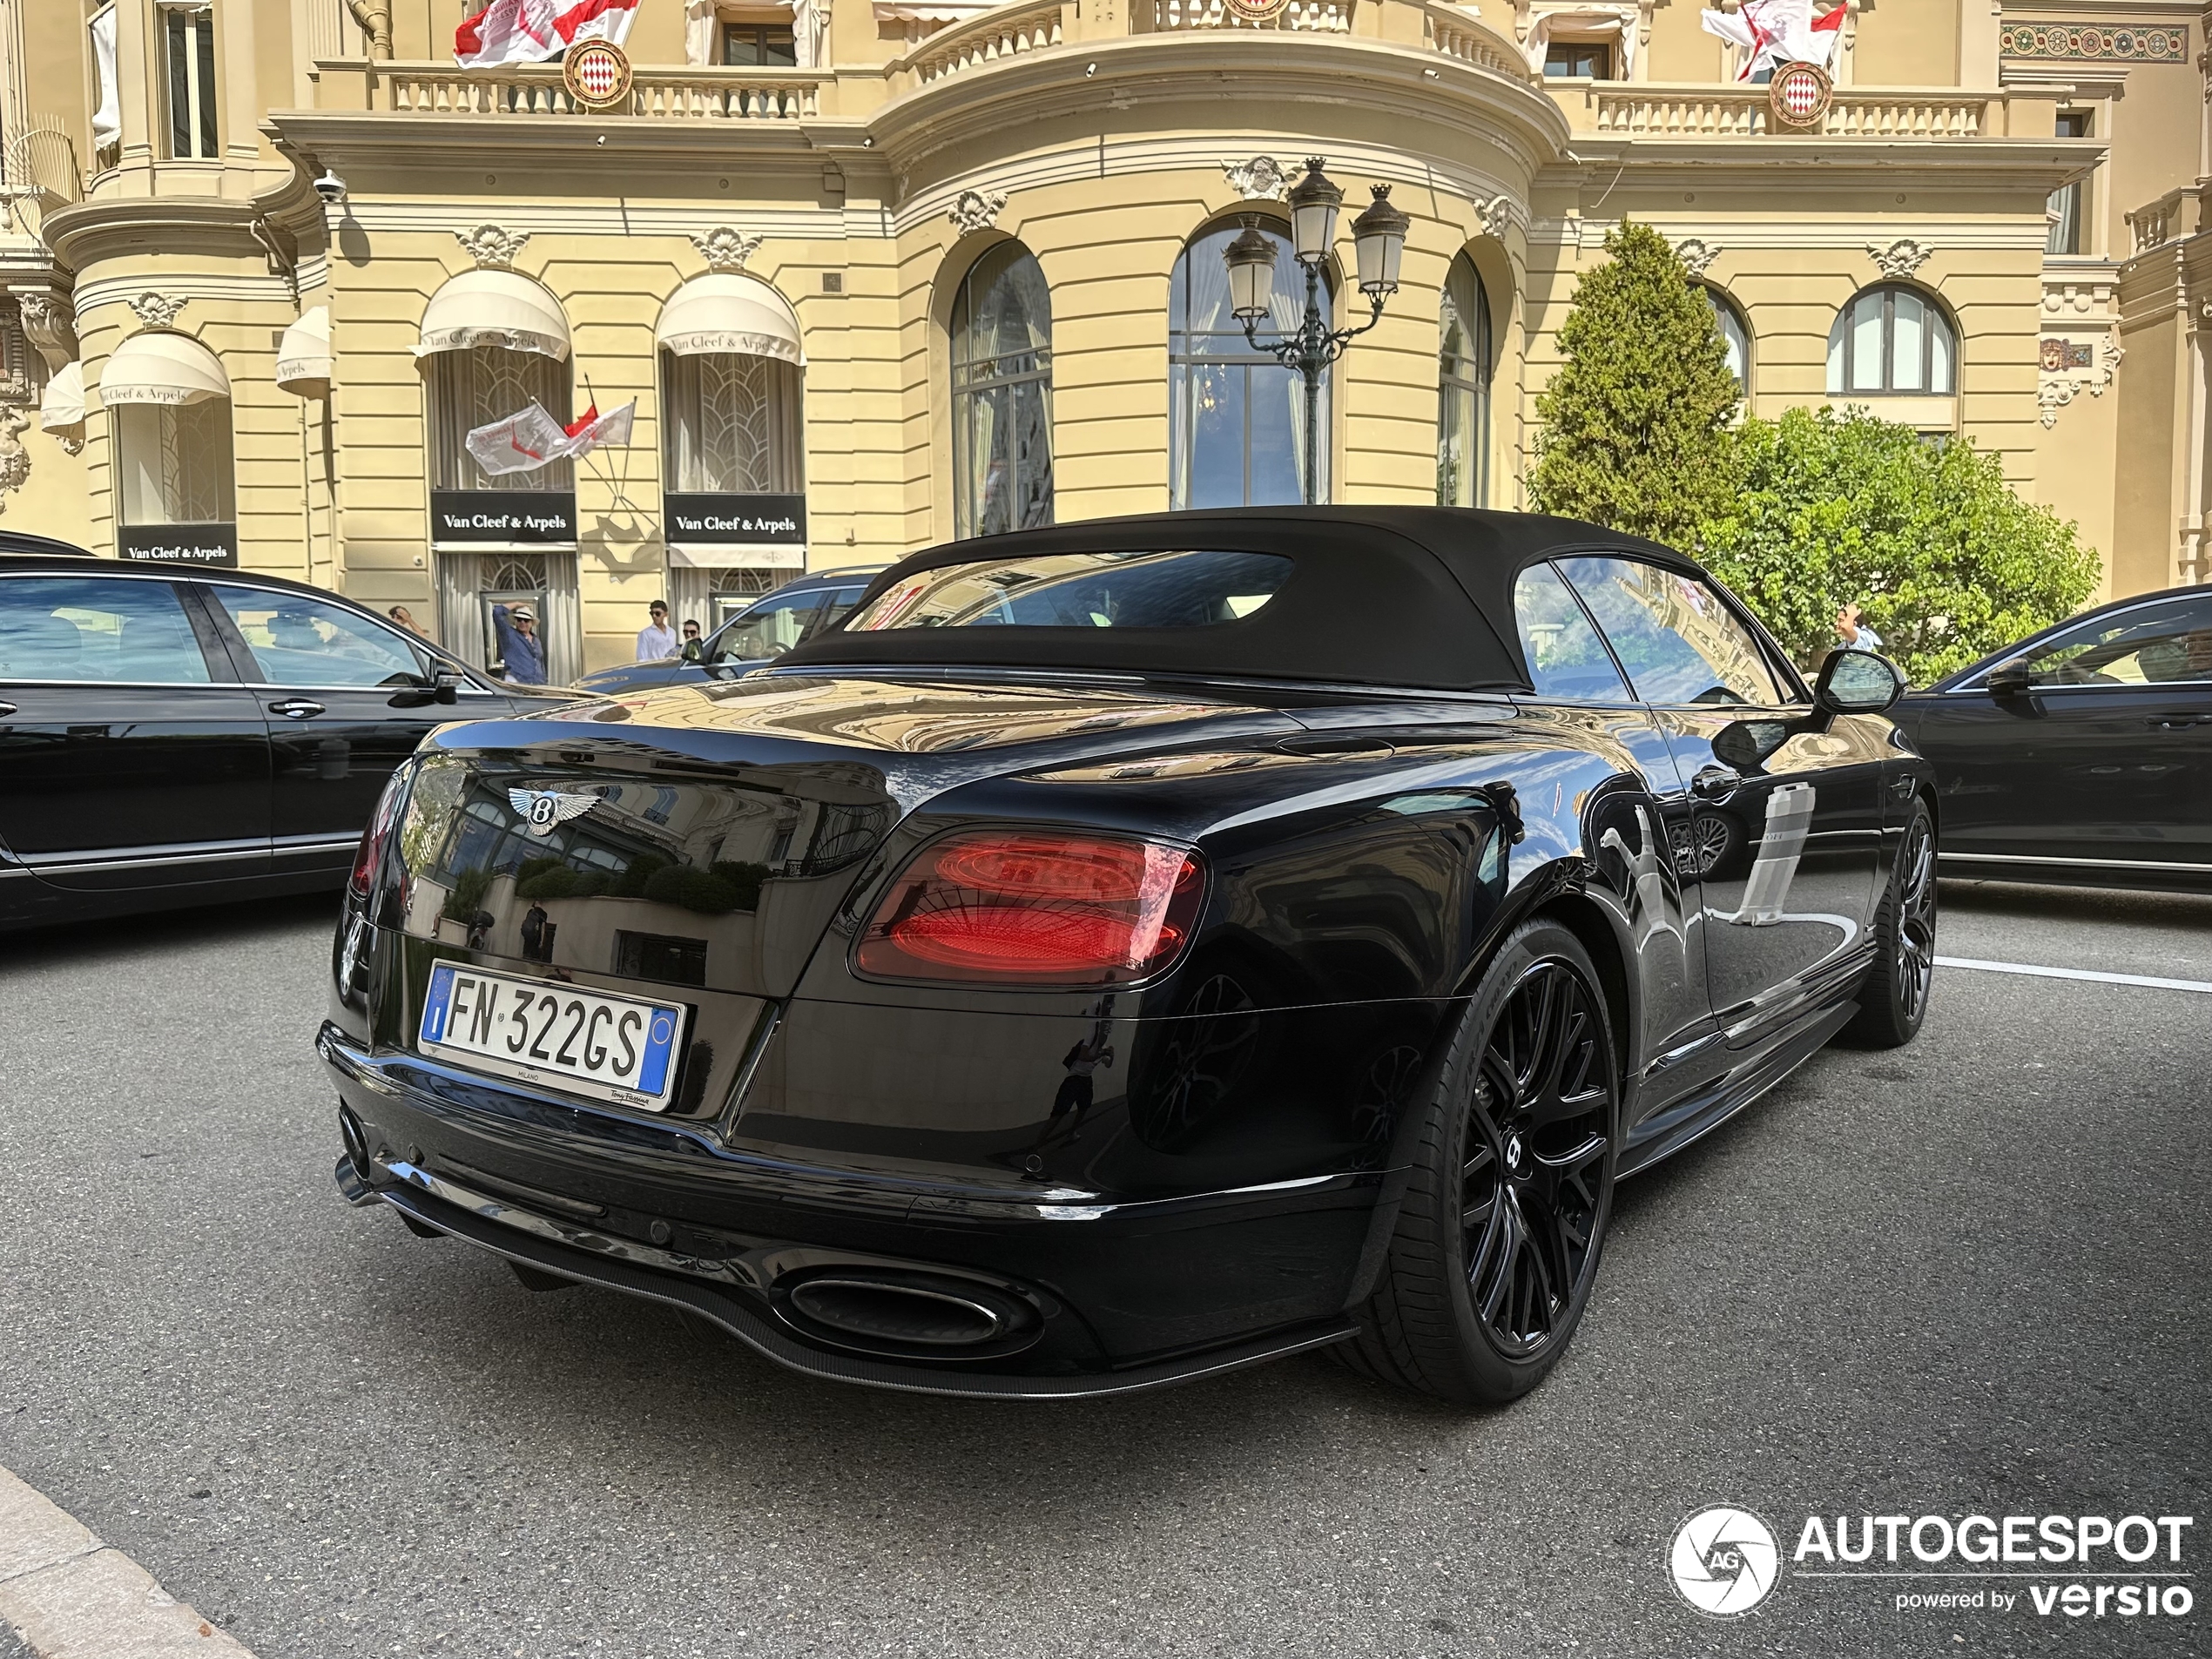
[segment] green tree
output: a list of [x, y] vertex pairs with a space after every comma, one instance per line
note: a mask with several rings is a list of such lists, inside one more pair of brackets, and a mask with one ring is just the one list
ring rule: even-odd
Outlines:
[[1810, 666], [1836, 644], [1836, 613], [1844, 602], [1860, 604], [1891, 656], [1917, 684], [1929, 682], [2074, 612], [2095, 590], [2101, 566], [2096, 553], [2077, 544], [2075, 525], [2018, 496], [2004, 479], [1999, 459], [1963, 442], [1931, 444], [1912, 428], [1876, 419], [1858, 408], [1841, 413], [1789, 410], [1777, 421], [1746, 421], [1738, 435], [1737, 481], [1723, 505], [1705, 516], [1698, 532], [1703, 561], [1760, 616], [1798, 661]]
[[1541, 424], [1529, 487], [1537, 509], [1595, 522], [1690, 551], [1701, 525], [1726, 511], [1734, 490], [1735, 413], [1740, 400], [1710, 302], [1662, 235], [1649, 226], [1625, 221], [1606, 238], [1607, 262], [1581, 277], [1559, 335], [1564, 362], [1536, 401]]

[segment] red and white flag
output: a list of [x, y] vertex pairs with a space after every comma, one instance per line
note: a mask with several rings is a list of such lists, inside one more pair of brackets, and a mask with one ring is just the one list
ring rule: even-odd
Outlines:
[[1739, 11], [1733, 14], [1708, 10], [1700, 14], [1703, 30], [1737, 47], [1745, 56], [1737, 78], [1747, 81], [1762, 68], [1777, 68], [1787, 62], [1804, 62], [1828, 68], [1849, 8], [1840, 4], [1817, 18], [1812, 12], [1813, 0], [1743, 0]]
[[568, 458], [580, 458], [603, 446], [627, 444], [631, 441], [634, 420], [635, 399], [602, 415], [594, 402], [583, 415], [565, 428], [562, 454]]
[[493, 0], [491, 4], [460, 25], [455, 36], [455, 57], [462, 66], [475, 67], [543, 61], [557, 57], [581, 40], [603, 39], [617, 45], [624, 42], [641, 0]]
[[562, 425], [534, 401], [516, 415], [469, 431], [464, 442], [483, 473], [495, 476], [534, 470], [557, 458], [568, 440]]
[[535, 401], [514, 415], [469, 431], [463, 442], [484, 474], [495, 476], [535, 470], [554, 461], [581, 458], [604, 446], [625, 444], [631, 441], [634, 421], [635, 400], [602, 415], [594, 404], [584, 415], [565, 428]]

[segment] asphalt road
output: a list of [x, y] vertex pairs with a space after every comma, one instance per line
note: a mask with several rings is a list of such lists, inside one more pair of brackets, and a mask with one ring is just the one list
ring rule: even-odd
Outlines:
[[[1260, 1655], [2184, 1653], [2212, 1650], [2212, 1608], [2157, 1622], [1894, 1610], [1892, 1584], [1790, 1577], [1747, 1619], [1708, 1620], [1676, 1600], [1665, 1555], [1678, 1521], [1710, 1502], [1745, 1504], [1789, 1530], [1811, 1514], [2195, 1514], [2189, 1567], [2208, 1556], [2212, 1274], [2212, 996], [1944, 969], [1923, 1039], [1892, 1055], [1832, 1050], [1709, 1140], [1626, 1189], [1594, 1306], [1566, 1363], [1538, 1393], [1504, 1413], [1467, 1417], [1377, 1389], [1314, 1357], [1118, 1402], [1015, 1406], [882, 1395], [801, 1379], [608, 1293], [526, 1294], [493, 1259], [337, 1200], [332, 1094], [308, 1046], [321, 1007], [330, 907], [313, 902], [219, 923], [192, 916], [0, 941], [0, 1459], [267, 1659], [362, 1656]], [[1945, 954], [2212, 980], [2212, 900], [1947, 887]]]

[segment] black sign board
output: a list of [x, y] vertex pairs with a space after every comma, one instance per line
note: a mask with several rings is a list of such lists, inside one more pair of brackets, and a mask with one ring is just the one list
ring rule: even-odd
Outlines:
[[233, 522], [195, 524], [120, 526], [118, 532], [119, 556], [124, 560], [184, 566], [236, 568], [239, 563], [237, 528]]
[[577, 505], [574, 493], [502, 490], [432, 490], [431, 495], [431, 541], [439, 545], [460, 543], [575, 545], [577, 539]]
[[801, 546], [806, 541], [806, 499], [803, 494], [670, 493], [664, 496], [664, 539], [678, 545], [725, 543]]

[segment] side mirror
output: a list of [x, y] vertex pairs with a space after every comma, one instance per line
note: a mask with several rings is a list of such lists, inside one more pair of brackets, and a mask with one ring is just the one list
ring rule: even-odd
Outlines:
[[2020, 658], [2000, 664], [1986, 676], [1984, 685], [1992, 695], [1999, 697], [2025, 696], [2031, 689], [2032, 682], [2027, 658]]
[[1815, 690], [1815, 707], [1824, 715], [1879, 714], [1892, 707], [1905, 691], [1905, 681], [1901, 672], [1885, 658], [1863, 651], [1840, 650], [1831, 651], [1821, 666]]
[[432, 684], [433, 698], [437, 704], [449, 705], [457, 703], [460, 691], [465, 682], [463, 678], [456, 670], [441, 664], [433, 671]]

